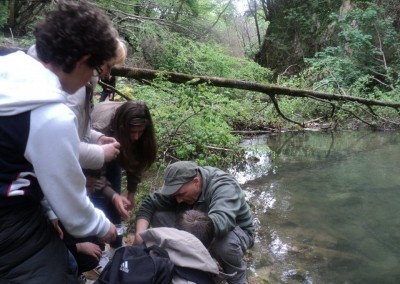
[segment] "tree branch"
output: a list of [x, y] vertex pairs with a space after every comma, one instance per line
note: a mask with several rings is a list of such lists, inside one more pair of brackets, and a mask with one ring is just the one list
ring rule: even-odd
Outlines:
[[99, 79], [98, 83], [100, 86], [109, 88], [110, 89], [111, 89], [125, 99], [129, 101], [130, 100], [132, 99], [128, 97], [122, 93], [112, 86], [105, 83], [100, 80]]
[[202, 35], [203, 37], [207, 35], [215, 26], [219, 21], [220, 17], [224, 14], [226, 10], [229, 6], [230, 5], [231, 5], [232, 0], [228, 0], [230, 1], [227, 3], [222, 11], [222, 12], [219, 13], [216, 20], [214, 22]]
[[279, 105], [277, 101], [276, 100], [274, 95], [270, 95], [270, 97], [276, 110], [281, 117], [290, 122], [298, 125], [302, 127], [304, 127], [304, 124], [297, 122], [286, 117], [281, 111], [279, 107]]

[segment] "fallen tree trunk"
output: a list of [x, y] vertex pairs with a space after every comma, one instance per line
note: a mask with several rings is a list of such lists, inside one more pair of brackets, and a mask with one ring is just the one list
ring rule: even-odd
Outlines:
[[228, 79], [219, 77], [196, 76], [180, 73], [162, 71], [139, 68], [118, 67], [120, 68], [113, 68], [112, 74], [116, 76], [131, 78], [141, 81], [147, 80], [150, 81], [155, 79], [160, 74], [164, 75], [167, 80], [174, 83], [178, 83], [203, 84], [203, 83], [218, 87], [233, 88], [264, 93], [268, 95], [283, 95], [295, 97], [303, 97], [316, 98], [331, 101], [345, 101], [356, 102], [368, 106], [374, 106], [391, 107], [398, 110], [400, 107], [400, 103], [397, 103], [366, 99], [358, 97], [350, 96], [338, 95], [310, 90], [296, 89], [263, 84], [248, 81]]

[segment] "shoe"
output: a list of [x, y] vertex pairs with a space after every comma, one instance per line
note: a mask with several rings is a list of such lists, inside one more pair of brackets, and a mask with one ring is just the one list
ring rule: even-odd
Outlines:
[[108, 251], [104, 251], [103, 250], [102, 255], [99, 261], [99, 265], [93, 270], [97, 273], [96, 274], [100, 275], [102, 271], [103, 271], [105, 266], [106, 266], [109, 261], [110, 260]]

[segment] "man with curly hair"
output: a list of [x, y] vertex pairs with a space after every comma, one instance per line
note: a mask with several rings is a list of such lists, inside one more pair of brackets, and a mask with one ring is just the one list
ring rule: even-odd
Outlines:
[[92, 4], [85, 1], [59, 1], [58, 5], [34, 31], [38, 61], [20, 51], [0, 58], [0, 235], [0, 283], [77, 283], [76, 274], [68, 269], [68, 251], [54, 228], [48, 220], [57, 216], [68, 232], [75, 237], [98, 236], [108, 243], [116, 238], [116, 227], [109, 221], [101, 211], [95, 208], [86, 196], [85, 179], [79, 164], [79, 138], [76, 126], [76, 116], [65, 104], [67, 96], [75, 92], [89, 81], [95, 69], [114, 57], [117, 46], [117, 33], [106, 16]]

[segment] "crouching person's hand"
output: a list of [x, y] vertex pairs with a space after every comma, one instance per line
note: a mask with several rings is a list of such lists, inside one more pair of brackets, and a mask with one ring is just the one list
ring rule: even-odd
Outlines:
[[143, 242], [143, 240], [138, 232], [137, 234], [136, 232], [135, 237], [133, 243], [134, 244], [142, 244]]
[[133, 243], [135, 244], [139, 244], [143, 243], [143, 239], [141, 238], [140, 233], [145, 231], [149, 226], [149, 222], [147, 220], [138, 218], [136, 221], [136, 229], [135, 238]]
[[77, 243], [76, 246], [77, 252], [85, 254], [93, 257], [99, 261], [101, 256], [102, 256], [102, 252], [99, 246], [99, 245], [96, 244], [91, 242], [84, 242], [80, 243]]

